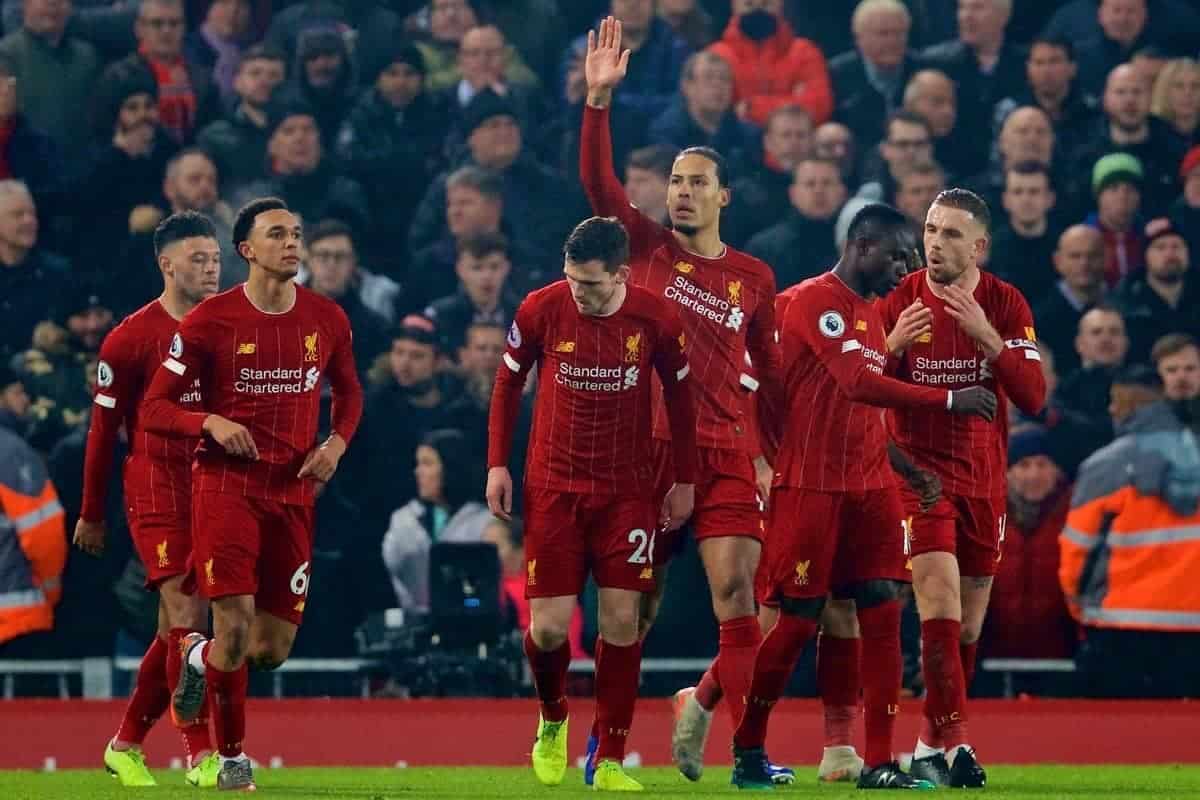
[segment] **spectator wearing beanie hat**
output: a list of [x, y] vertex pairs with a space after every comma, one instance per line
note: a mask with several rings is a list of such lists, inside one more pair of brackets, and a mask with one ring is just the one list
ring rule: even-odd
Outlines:
[[1200, 335], [1200, 280], [1190, 268], [1190, 257], [1188, 245], [1181, 231], [1173, 227], [1169, 219], [1161, 218], [1149, 222], [1145, 228], [1145, 270], [1125, 277], [1111, 299], [1124, 316], [1130, 344], [1127, 360], [1131, 363], [1149, 363], [1152, 345], [1161, 337], [1171, 333], [1185, 333], [1195, 336]]
[[324, 145], [328, 148], [333, 148], [340, 127], [354, 102], [354, 74], [346, 41], [338, 30], [331, 28], [314, 28], [301, 33], [297, 44], [295, 58], [289, 72], [290, 79], [280, 90], [280, 100], [285, 103], [304, 103], [310, 105]]
[[[536, 252], [557, 253], [574, 220], [588, 215], [586, 204], [580, 192], [548, 192], [547, 187], [564, 186], [564, 176], [537, 160], [527, 147], [517, 110], [512, 102], [488, 88], [478, 93], [463, 112], [460, 125], [466, 141], [466, 157], [458, 161], [458, 166], [474, 165], [496, 172], [502, 177], [505, 215], [519, 227], [519, 233]], [[446, 183], [449, 173], [442, 173], [429, 187], [418, 209], [409, 232], [409, 249], [414, 253], [437, 241], [445, 230]], [[523, 265], [517, 268], [532, 269]]]
[[1174, 227], [1182, 232], [1188, 243], [1190, 253], [1200, 256], [1200, 144], [1190, 149], [1182, 161], [1179, 170], [1179, 177], [1183, 190], [1179, 198], [1175, 201], [1170, 210], [1170, 218]]
[[279, 196], [309, 227], [324, 219], [336, 219], [350, 226], [359, 237], [368, 229], [370, 218], [369, 208], [363, 188], [355, 181], [337, 173], [331, 159], [326, 156], [317, 126], [316, 115], [311, 106], [294, 98], [281, 100], [269, 110], [267, 178], [245, 184], [230, 191], [227, 201], [231, 207], [238, 208], [253, 199], [269, 196]]
[[75, 262], [77, 271], [97, 280], [109, 273], [109, 265], [104, 259], [115, 257], [128, 235], [152, 230], [161, 218], [159, 209], [167, 207], [162, 187], [167, 162], [180, 148], [159, 122], [159, 87], [151, 73], [138, 63], [118, 62], [107, 69], [97, 83], [93, 103], [95, 139], [74, 208], [78, 223], [76, 243], [81, 247]]
[[1123, 277], [1142, 269], [1144, 244], [1139, 228], [1144, 173], [1141, 160], [1127, 153], [1117, 152], [1106, 155], [1098, 160], [1092, 169], [1091, 184], [1097, 211], [1088, 216], [1086, 223], [1098, 229], [1104, 238], [1105, 256], [1105, 276], [1108, 286], [1112, 289]]
[[[1072, 658], [1077, 640], [1077, 628], [1067, 609], [1058, 580], [1059, 558], [1059, 535], [1065, 525], [1070, 502], [1071, 487], [1052, 450], [1050, 434], [1038, 425], [1015, 429], [1009, 439], [1007, 521], [981, 645], [981, 658]], [[1037, 694], [1054, 692], [1053, 682], [1042, 675], [1021, 676], [1013, 690]]]
[[377, 251], [389, 247], [392, 231], [407, 231], [420, 197], [412, 192], [396, 192], [396, 186], [426, 186], [441, 167], [448, 122], [447, 110], [424, 89], [425, 64], [419, 50], [411, 43], [399, 42], [378, 62], [362, 75], [364, 90], [340, 130], [336, 144], [339, 160], [346, 174], [361, 183], [376, 214], [376, 224], [368, 237], [368, 250]]

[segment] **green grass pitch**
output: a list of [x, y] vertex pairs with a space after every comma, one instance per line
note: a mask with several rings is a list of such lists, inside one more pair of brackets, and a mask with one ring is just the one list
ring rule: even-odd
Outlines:
[[[257, 770], [258, 797], [373, 800], [519, 798], [561, 798], [594, 796], [583, 784], [580, 770], [570, 769], [562, 786], [542, 787], [527, 768], [418, 768], [396, 769], [343, 768], [269, 769]], [[972, 792], [971, 797], [1025, 798], [1043, 800], [1050, 798], [1200, 798], [1200, 766], [1069, 766], [989, 767], [989, 786], [982, 792]], [[51, 773], [0, 771], [0, 797], [4, 800], [95, 800], [138, 798], [160, 800], [197, 797], [202, 793], [183, 784], [182, 771], [156, 770], [159, 788], [137, 790], [125, 789], [101, 771], [68, 770]], [[710, 768], [700, 784], [690, 784], [669, 768], [648, 768], [629, 771], [646, 785], [645, 797], [691, 798], [696, 800], [737, 795], [728, 784], [728, 768]], [[804, 767], [798, 785], [778, 789], [773, 795], [782, 798], [843, 798], [863, 796], [848, 786], [827, 787], [815, 785], [815, 767]]]

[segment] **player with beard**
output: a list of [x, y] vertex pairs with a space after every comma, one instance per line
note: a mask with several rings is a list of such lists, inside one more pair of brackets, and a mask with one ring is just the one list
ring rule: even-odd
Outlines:
[[[991, 420], [997, 400], [989, 390], [977, 387], [957, 391], [909, 385], [883, 375], [887, 362], [885, 328], [869, 296], [884, 296], [901, 282], [908, 269], [910, 250], [905, 241], [906, 218], [894, 208], [874, 203], [859, 211], [851, 222], [843, 255], [833, 270], [799, 285], [788, 303], [780, 330], [785, 360], [779, 397], [765, 406], [779, 410], [762, 418], [767, 437], [780, 442], [771, 503], [766, 594], [778, 601], [780, 615], [758, 650], [744, 714], [734, 736], [734, 784], [744, 789], [770, 788], [773, 779], [763, 750], [771, 711], [782, 695], [805, 643], [815, 633], [829, 592], [854, 600], [860, 617], [894, 600], [907, 571], [902, 503], [887, 453], [887, 434], [881, 408], [936, 408]], [[887, 720], [869, 719], [865, 765], [857, 784], [864, 789], [933, 788], [903, 773], [893, 757], [888, 708], [898, 707], [901, 677], [897, 646], [878, 695]]]
[[[908, 276], [899, 288], [880, 303], [880, 313], [889, 332], [888, 351], [899, 362], [895, 374], [909, 383], [938, 389], [988, 388], [997, 394], [999, 406], [994, 420], [957, 416], [944, 409], [894, 409], [888, 417], [893, 439], [917, 466], [940, 477], [943, 496], [933, 508], [922, 512], [916, 495], [904, 491], [906, 531], [912, 554], [912, 579], [921, 620], [923, 668], [927, 690], [922, 731], [914, 753], [912, 774], [944, 786], [983, 787], [987, 777], [968, 742], [966, 691], [974, 671], [976, 651], [1006, 525], [1008, 401], [1031, 417], [1045, 404], [1046, 387], [1030, 307], [1016, 288], [979, 268], [978, 261], [987, 252], [991, 217], [986, 203], [971, 191], [955, 188], [941, 192], [928, 212], [923, 230], [927, 267]], [[928, 334], [912, 336], [914, 320], [932, 325]]]
[[[249, 266], [248, 281], [206, 301], [185, 318], [149, 388], [145, 405], [146, 429], [161, 435], [201, 439], [192, 472], [193, 575], [213, 607], [213, 639], [194, 632], [183, 639], [180, 679], [171, 704], [176, 720], [186, 723], [196, 718], [208, 695], [221, 762], [218, 789], [251, 791], [255, 788], [250, 760], [243, 752], [248, 660], [261, 669], [275, 669], [288, 657], [305, 609], [313, 533], [313, 506], [319, 487], [332, 477], [361, 417], [362, 393], [357, 379], [348, 318], [337, 304], [296, 284], [302, 238], [299, 218], [278, 198], [261, 198], [239, 210], [233, 229], [234, 246]], [[322, 374], [332, 387], [331, 435], [317, 444]], [[182, 407], [177, 398], [198, 379], [204, 411]]]
[[[774, 319], [775, 279], [769, 266], [722, 243], [719, 227], [721, 211], [731, 201], [724, 159], [710, 148], [687, 148], [676, 156], [667, 188], [670, 230], [632, 206], [614, 171], [608, 116], [613, 92], [625, 76], [630, 51], [621, 48], [621, 23], [610, 16], [589, 34], [585, 69], [588, 91], [581, 136], [580, 177], [595, 213], [617, 217], [629, 231], [631, 282], [667, 299], [679, 313], [694, 370], [699, 468], [692, 528], [709, 581], [713, 607], [720, 626], [718, 655], [701, 684], [726, 694], [735, 721], [740, 717], [761, 632], [755, 616], [754, 581], [764, 528], [763, 511], [773, 472], [761, 453], [749, 405], [753, 388], [773, 380], [781, 359]], [[671, 747], [680, 771], [693, 782], [701, 777], [704, 744], [718, 692], [701, 693], [689, 686], [676, 695], [677, 723]], [[672, 483], [670, 434], [659, 391], [652, 454], [657, 474], [656, 493], [661, 500]], [[663, 566], [677, 547], [661, 532], [654, 548], [658, 566]], [[657, 606], [657, 599], [647, 603], [641, 635], [645, 634]], [[748, 353], [760, 375], [757, 381], [745, 372]], [[779, 770], [781, 781], [794, 780], [790, 770]], [[661, 590], [665, 569], [655, 569]], [[589, 780], [593, 738], [584, 780]]]
[[[207, 605], [197, 592], [183, 588], [191, 548], [191, 454], [199, 440], [163, 437], [145, 429], [144, 393], [166, 355], [181, 320], [203, 301], [217, 292], [220, 272], [220, 251], [212, 222], [197, 212], [187, 211], [166, 217], [154, 232], [154, 246], [164, 285], [162, 295], [131, 314], [105, 337], [100, 347], [97, 380], [85, 457], [82, 506], [73, 541], [83, 551], [99, 557], [106, 545], [104, 511], [115, 443], [123, 424], [130, 448], [123, 466], [124, 495], [133, 545], [146, 571], [146, 588], [159, 591], [158, 633], [140, 662], [135, 685], [118, 731], [105, 749], [104, 766], [126, 786], [156, 785], [146, 767], [141, 744], [156, 720], [166, 711], [180, 671], [180, 641], [189, 634], [207, 629]], [[186, 781], [201, 788], [215, 786], [220, 764], [210, 742], [207, 716], [203, 714], [180, 729], [188, 755]], [[197, 383], [186, 387], [178, 401], [182, 407], [197, 410], [202, 406]]]

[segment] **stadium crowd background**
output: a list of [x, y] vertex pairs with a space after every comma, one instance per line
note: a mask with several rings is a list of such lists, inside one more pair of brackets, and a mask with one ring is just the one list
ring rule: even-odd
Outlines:
[[[885, 200], [909, 215], [918, 234], [932, 199], [946, 186], [967, 186], [989, 200], [995, 221], [987, 268], [1021, 288], [1032, 306], [1052, 401], [1040, 418], [1014, 421], [1008, 527], [982, 647], [982, 657], [1076, 658], [1080, 671], [1068, 679], [1031, 678], [1022, 689], [1095, 695], [1200, 695], [1192, 664], [1199, 657], [1200, 471], [1190, 403], [1200, 392], [1200, 281], [1189, 266], [1200, 252], [1200, 6], [1198, 0], [864, 0], [858, 4], [786, 0], [403, 0], [364, 2], [4, 0], [0, 57], [0, 425], [19, 434], [46, 458], [70, 531], [78, 514], [86, 433], [100, 342], [115, 323], [161, 291], [150, 236], [163, 215], [190, 208], [211, 216], [223, 240], [222, 288], [241, 282], [247, 271], [228, 241], [233, 212], [249, 198], [277, 194], [304, 218], [306, 241], [304, 283], [346, 309], [368, 398], [362, 428], [318, 504], [312, 588], [295, 655], [353, 655], [355, 628], [383, 608], [428, 611], [431, 543], [488, 540], [499, 547], [507, 612], [514, 626], [527, 619], [519, 530], [490, 518], [483, 500], [487, 406], [510, 319], [524, 293], [556, 278], [564, 235], [590, 211], [577, 180], [584, 34], [606, 12], [620, 18], [632, 57], [612, 114], [615, 155], [631, 200], [662, 220], [673, 153], [688, 145], [713, 145], [733, 164], [733, 202], [721, 220], [724, 240], [769, 262], [781, 289], [833, 266], [848, 218], [868, 200]], [[156, 599], [144, 593], [114, 481], [107, 550], [100, 560], [68, 549], [67, 538], [45, 546], [67, 559], [52, 631], [18, 634], [12, 611], [0, 606], [0, 659], [139, 655], [154, 633]], [[1175, 519], [1125, 519], [1122, 532], [1176, 533], [1146, 540], [1131, 566], [1104, 536], [1064, 529], [1079, 466], [1114, 437], [1168, 431], [1181, 453], [1136, 491], [1169, 495]], [[668, 603], [646, 655], [710, 655], [716, 633], [695, 622], [708, 590], [694, 553], [675, 566]], [[1140, 611], [1132, 621], [1106, 619], [1102, 600], [1117, 595]], [[582, 614], [572, 638], [578, 656], [590, 640]], [[1099, 470], [1118, 475], [1125, 465], [1098, 457]], [[5, 544], [0, 566], [25, 554]]]

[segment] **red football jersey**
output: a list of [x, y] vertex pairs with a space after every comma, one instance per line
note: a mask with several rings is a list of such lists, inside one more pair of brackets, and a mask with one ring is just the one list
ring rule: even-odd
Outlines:
[[619, 310], [605, 318], [580, 314], [565, 280], [529, 294], [516, 313], [493, 394], [489, 426], [489, 466], [507, 466], [516, 411], [528, 371], [539, 364], [533, 422], [525, 482], [527, 487], [585, 494], [649, 494], [655, 485], [650, 450], [652, 415], [652, 369], [666, 389], [674, 439], [675, 468], [680, 482], [695, 482], [695, 420], [682, 331], [673, 307], [644, 289], [628, 285], [626, 298]]
[[[730, 247], [718, 258], [706, 258], [685, 250], [670, 231], [641, 213], [629, 201], [613, 170], [607, 109], [585, 108], [581, 145], [581, 178], [595, 213], [616, 217], [625, 225], [630, 238], [632, 281], [671, 301], [677, 309], [685, 333], [695, 389], [699, 447], [740, 450], [757, 455], [759, 446], [752, 419], [747, 418], [748, 395], [759, 383], [746, 373], [746, 353], [750, 354], [761, 380], [779, 369], [780, 359], [774, 313], [775, 277], [769, 265]], [[672, 438], [661, 403], [656, 401], [654, 436], [663, 440]]]
[[888, 360], [884, 325], [873, 305], [853, 291], [831, 271], [790, 288], [780, 331], [784, 359], [781, 397], [763, 405], [763, 425], [780, 443], [775, 464], [775, 485], [832, 492], [873, 490], [895, 485], [896, 478], [887, 458], [887, 430], [881, 407], [902, 404], [945, 409], [948, 392], [906, 385], [883, 375]]
[[[90, 522], [103, 521], [113, 450], [122, 423], [130, 444], [123, 471], [126, 504], [133, 515], [167, 512], [186, 513], [190, 507], [191, 461], [198, 439], [166, 437], [144, 428], [143, 398], [153, 376], [165, 358], [179, 323], [171, 316], [157, 298], [128, 316], [106, 336], [100, 348], [97, 381], [86, 449], [81, 517]], [[202, 409], [199, 383], [194, 378], [175, 399], [181, 408], [198, 411]]]
[[998, 358], [990, 362], [973, 339], [960, 329], [958, 322], [945, 311], [945, 303], [933, 293], [923, 269], [907, 276], [899, 287], [879, 302], [880, 313], [889, 331], [894, 326], [901, 312], [918, 298], [933, 311], [932, 333], [912, 345], [896, 364], [896, 376], [913, 384], [953, 390], [982, 385], [997, 394], [998, 407], [992, 423], [976, 416], [951, 414], [942, 409], [896, 409], [889, 417], [893, 438], [918, 466], [939, 475], [945, 492], [971, 497], [1003, 497], [1007, 491], [1008, 400], [1029, 415], [1038, 413], [1044, 404], [1046, 389], [1031, 311], [1024, 297], [1015, 287], [984, 271], [973, 295], [1006, 345]]
[[[165, 434], [201, 437], [203, 420], [211, 412], [246, 426], [256, 445], [260, 459], [252, 461], [227, 455], [222, 447], [205, 438], [196, 452], [193, 492], [223, 492], [306, 506], [314, 501], [314, 480], [296, 478], [307, 454], [316, 444], [321, 379], [324, 375], [333, 389], [332, 429], [349, 444], [362, 412], [362, 393], [355, 370], [348, 319], [339, 305], [297, 285], [295, 303], [289, 311], [273, 314], [255, 308], [240, 285], [203, 302], [184, 319], [148, 391], [144, 425]], [[182, 389], [198, 378], [200, 383], [204, 412], [186, 411], [173, 402]]]

